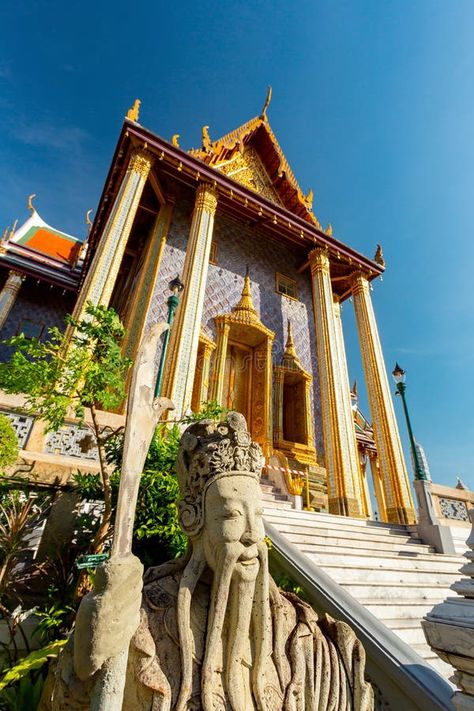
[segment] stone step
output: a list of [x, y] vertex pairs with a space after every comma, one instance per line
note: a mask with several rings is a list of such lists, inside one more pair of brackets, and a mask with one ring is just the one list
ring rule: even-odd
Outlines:
[[[372, 520], [341, 516], [319, 512], [312, 512], [304, 511], [295, 511], [290, 518], [292, 522], [298, 520], [305, 523], [315, 525], [318, 523], [323, 523], [332, 528], [340, 529], [343, 527], [350, 527], [354, 526], [360, 528], [378, 530], [382, 531], [387, 529], [404, 533], [405, 535], [409, 535], [408, 527], [401, 524], [395, 524], [372, 521]], [[265, 513], [271, 514], [271, 510]]]
[[325, 569], [330, 566], [337, 566], [346, 567], [349, 560], [351, 566], [369, 567], [378, 570], [388, 568], [403, 570], [431, 571], [433, 570], [455, 576], [459, 574], [459, 569], [462, 564], [462, 559], [444, 560], [445, 556], [437, 554], [424, 554], [411, 550], [406, 554], [400, 555], [398, 551], [387, 552], [379, 551], [374, 555], [374, 551], [362, 550], [351, 552], [350, 559], [344, 549], [328, 550], [321, 546], [318, 550], [306, 549], [305, 545], [299, 549], [304, 552], [317, 564]]
[[[390, 621], [385, 621], [386, 626], [390, 628], [395, 633], [407, 644], [410, 646], [417, 644], [425, 644], [427, 647], [424, 634], [419, 620], [405, 620]], [[402, 622], [408, 622], [412, 625], [409, 627], [402, 626]]]
[[419, 544], [410, 540], [399, 542], [387, 540], [373, 540], [365, 541], [360, 538], [341, 536], [339, 532], [333, 532], [332, 534], [324, 535], [318, 534], [316, 538], [309, 535], [298, 534], [292, 531], [279, 530], [284, 535], [302, 551], [306, 553], [321, 550], [321, 546], [328, 551], [332, 547], [335, 553], [345, 551], [349, 557], [355, 550], [359, 551], [362, 550], [376, 554], [380, 551], [405, 553], [415, 555], [422, 553], [433, 553], [433, 549], [429, 545]]
[[390, 582], [398, 583], [413, 582], [443, 585], [446, 590], [447, 588], [460, 577], [458, 571], [447, 571], [443, 572], [434, 568], [426, 570], [418, 570], [412, 567], [397, 567], [393, 565], [387, 566], [372, 566], [369, 561], [365, 566], [358, 565], [354, 565], [352, 559], [350, 564], [344, 565], [333, 564], [331, 556], [331, 563], [325, 562], [323, 565], [325, 571], [339, 583], [356, 582], [363, 581], [372, 582], [376, 584]]
[[369, 600], [384, 600], [401, 601], [407, 599], [418, 599], [421, 601], [426, 601], [432, 605], [442, 601], [446, 595], [446, 588], [445, 584], [408, 582], [399, 583], [391, 582], [379, 582], [375, 585], [362, 581], [353, 581], [349, 582], [342, 582], [341, 586], [349, 592], [358, 600], [362, 598]]
[[386, 620], [395, 618], [402, 619], [407, 619], [420, 621], [432, 608], [435, 603], [430, 600], [421, 599], [416, 597], [401, 599], [386, 598], [376, 599], [371, 597], [367, 598], [357, 597], [358, 601], [371, 613], [386, 624]]
[[323, 522], [313, 522], [303, 521], [281, 514], [277, 515], [273, 510], [270, 514], [265, 508], [265, 516], [268, 521], [277, 527], [280, 531], [289, 533], [293, 532], [310, 534], [311, 536], [332, 534], [337, 531], [338, 535], [345, 537], [355, 537], [363, 541], [371, 541], [369, 540], [381, 541], [420, 542], [422, 541], [411, 536], [407, 532], [384, 529], [380, 530], [374, 529], [362, 529], [358, 527], [336, 527], [328, 526]]
[[262, 498], [264, 502], [267, 501], [288, 501], [288, 497], [286, 495], [273, 491], [271, 492], [263, 492], [262, 494]]

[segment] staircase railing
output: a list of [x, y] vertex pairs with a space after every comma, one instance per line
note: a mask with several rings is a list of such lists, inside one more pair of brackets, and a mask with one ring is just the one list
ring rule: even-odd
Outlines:
[[309, 602], [317, 612], [325, 613], [350, 625], [365, 648], [367, 676], [374, 687], [376, 711], [452, 711], [454, 708], [450, 700], [454, 689], [430, 665], [340, 586], [284, 536], [270, 524], [265, 523], [266, 532], [272, 543], [270, 554], [270, 565], [273, 576], [284, 573], [304, 589]]

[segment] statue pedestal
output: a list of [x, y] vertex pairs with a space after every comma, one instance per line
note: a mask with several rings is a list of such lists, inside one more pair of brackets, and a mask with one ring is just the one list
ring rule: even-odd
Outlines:
[[422, 622], [423, 629], [428, 643], [441, 659], [454, 667], [455, 671], [451, 679], [460, 689], [453, 694], [452, 702], [457, 711], [474, 711], [474, 552], [474, 509], [470, 509], [469, 514], [473, 528], [466, 543], [470, 549], [464, 554], [468, 562], [460, 568], [460, 572], [469, 575], [450, 586], [460, 597], [449, 597], [443, 602], [435, 606]]

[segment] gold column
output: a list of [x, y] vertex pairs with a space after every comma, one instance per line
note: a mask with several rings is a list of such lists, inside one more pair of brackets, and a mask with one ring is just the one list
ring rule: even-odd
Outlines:
[[381, 478], [379, 465], [376, 453], [369, 452], [369, 460], [373, 483], [374, 485], [374, 490], [378, 506], [379, 519], [384, 522], [388, 522], [387, 512], [384, 493]]
[[216, 321], [217, 335], [217, 346], [213, 369], [211, 389], [211, 400], [215, 401], [221, 406], [226, 407], [228, 402], [223, 402], [223, 390], [225, 374], [225, 368], [229, 333], [230, 329], [230, 324], [223, 321]]
[[175, 406], [175, 416], [179, 418], [191, 405], [192, 394], [203, 308], [205, 290], [215, 214], [217, 205], [217, 194], [215, 189], [206, 183], [197, 188], [194, 209], [186, 253], [182, 279], [185, 286], [176, 314], [175, 320], [171, 331], [165, 375], [164, 391], [172, 400]]
[[123, 179], [90, 267], [75, 308], [74, 314], [77, 319], [83, 318], [87, 301], [91, 301], [95, 305], [108, 305], [114, 286], [138, 206], [152, 163], [152, 155], [140, 149], [132, 153], [126, 173]]
[[341, 305], [337, 297], [334, 297], [334, 321], [338, 362], [339, 367], [340, 379], [339, 385], [340, 391], [340, 399], [345, 425], [345, 430], [348, 434], [347, 443], [348, 452], [350, 459], [350, 469], [353, 479], [353, 485], [354, 493], [359, 505], [359, 514], [366, 515], [364, 511], [364, 495], [361, 484], [359, 462], [354, 420], [352, 408], [351, 395], [342, 323], [341, 312]]
[[6, 281], [0, 293], [0, 329], [3, 327], [11, 311], [15, 302], [22, 283], [24, 279], [23, 275], [13, 270], [10, 270]]
[[[355, 516], [361, 515], [357, 493], [354, 489], [354, 481], [358, 474], [358, 464], [352, 453], [355, 447], [353, 426], [348, 431], [343, 392], [337, 341], [333, 298], [328, 255], [322, 248], [315, 248], [309, 255], [312, 280], [313, 303], [321, 394], [321, 400], [326, 467], [328, 474], [328, 495], [330, 512], [342, 515]], [[350, 394], [348, 386], [347, 393], [350, 408]]]
[[128, 309], [128, 314], [125, 324], [126, 331], [122, 349], [123, 354], [133, 358], [141, 339], [146, 322], [151, 300], [154, 293], [171, 218], [173, 209], [173, 202], [169, 202], [161, 207], [154, 224], [144, 264], [132, 296], [133, 302]]
[[374, 433], [385, 497], [387, 518], [389, 522], [408, 524], [415, 522], [415, 513], [397, 424], [375, 317], [371, 300], [368, 279], [362, 274], [358, 274], [354, 277], [352, 290], [363, 363], [373, 424]]

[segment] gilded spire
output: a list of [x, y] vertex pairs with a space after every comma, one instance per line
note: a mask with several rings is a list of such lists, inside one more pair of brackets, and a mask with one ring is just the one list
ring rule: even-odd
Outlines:
[[282, 365], [287, 367], [296, 366], [301, 369], [301, 365], [297, 355], [293, 337], [292, 329], [290, 320], [288, 320], [287, 325], [287, 339], [283, 356], [282, 361]]
[[127, 111], [126, 118], [131, 121], [138, 122], [139, 118], [139, 113], [140, 109], [141, 101], [140, 99], [135, 99], [133, 106]]
[[245, 314], [249, 320], [258, 320], [258, 316], [252, 301], [251, 285], [248, 265], [247, 267], [242, 293], [239, 301], [232, 310], [234, 313], [239, 312], [243, 315]]

